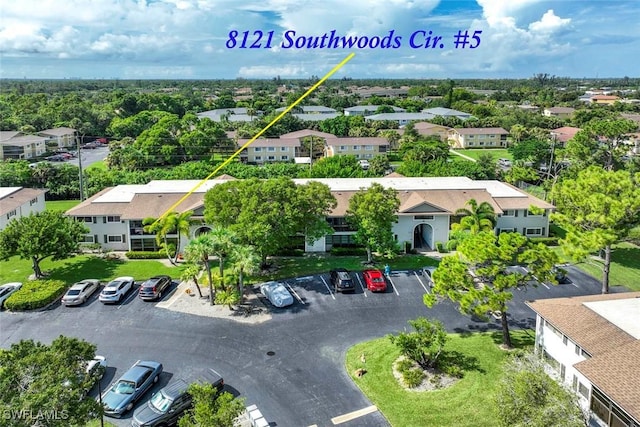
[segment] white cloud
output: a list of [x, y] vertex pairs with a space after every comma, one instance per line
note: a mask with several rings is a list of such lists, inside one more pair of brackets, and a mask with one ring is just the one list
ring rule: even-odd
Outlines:
[[570, 24], [571, 20], [570, 18], [561, 18], [555, 15], [554, 11], [550, 9], [543, 15], [540, 21], [533, 22], [529, 25], [529, 29], [534, 32], [547, 33], [551, 33], [557, 30]]

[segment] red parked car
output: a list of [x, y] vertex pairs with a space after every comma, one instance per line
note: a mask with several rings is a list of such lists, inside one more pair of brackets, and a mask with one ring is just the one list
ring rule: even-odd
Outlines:
[[364, 279], [367, 289], [373, 292], [385, 292], [387, 288], [386, 282], [382, 273], [380, 270], [364, 270], [363, 275]]

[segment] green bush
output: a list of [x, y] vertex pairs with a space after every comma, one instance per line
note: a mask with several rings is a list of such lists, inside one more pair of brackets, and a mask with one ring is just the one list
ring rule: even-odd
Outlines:
[[397, 363], [396, 367], [399, 372], [403, 373], [410, 370], [413, 366], [414, 362], [409, 359], [405, 358], [397, 362]]
[[408, 387], [413, 388], [419, 386], [422, 382], [424, 378], [424, 372], [420, 369], [411, 369], [402, 372], [404, 382]]
[[559, 238], [557, 237], [531, 237], [530, 240], [535, 243], [542, 243], [546, 245], [547, 246], [557, 246]]
[[37, 309], [45, 306], [59, 298], [66, 290], [67, 286], [63, 281], [57, 280], [36, 280], [23, 283], [22, 287], [8, 298], [5, 302], [5, 308], [16, 311]]
[[457, 249], [458, 241], [458, 240], [453, 239], [446, 242], [446, 250], [450, 252], [450, 251], [454, 251]]
[[443, 366], [438, 366], [438, 369], [445, 374], [456, 378], [462, 378], [463, 376], [463, 369], [456, 365], [445, 365]]
[[304, 249], [294, 248], [285, 248], [278, 251], [277, 255], [279, 256], [292, 257], [299, 257], [304, 256]]
[[447, 250], [445, 246], [442, 242], [436, 242], [436, 250], [440, 253], [446, 253], [447, 251]]
[[124, 254], [129, 259], [163, 259], [167, 257], [166, 251], [162, 250], [157, 252], [147, 251], [129, 251]]
[[366, 249], [361, 247], [341, 247], [333, 246], [330, 251], [331, 254], [335, 256], [359, 256], [366, 255]]

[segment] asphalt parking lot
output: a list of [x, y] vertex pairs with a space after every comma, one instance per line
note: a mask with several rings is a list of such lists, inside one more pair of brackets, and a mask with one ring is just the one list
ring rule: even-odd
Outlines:
[[[365, 288], [361, 273], [350, 273], [356, 284], [355, 293], [336, 294], [329, 284], [328, 273], [284, 280], [294, 298], [294, 304], [286, 308], [276, 308], [263, 300], [273, 319], [260, 324], [241, 324], [231, 320], [198, 316], [162, 309], [153, 302], [142, 302], [136, 295], [137, 287], [121, 304], [104, 305], [97, 301], [97, 294], [80, 307], [66, 307], [55, 304], [45, 311], [28, 313], [0, 313], [0, 346], [5, 347], [26, 337], [48, 343], [61, 334], [83, 338], [98, 345], [98, 354], [106, 356], [109, 368], [101, 383], [104, 389], [140, 358], [163, 362], [164, 370], [160, 381], [136, 406], [140, 406], [157, 390], [174, 378], [189, 376], [204, 366], [210, 366], [223, 375], [228, 390], [245, 398], [247, 405], [256, 404], [272, 426], [331, 426], [337, 417], [372, 406], [343, 370], [345, 352], [354, 343], [403, 330], [407, 321], [418, 316], [439, 318], [450, 331], [500, 330], [498, 322], [478, 322], [460, 314], [450, 302], [443, 302], [428, 310], [421, 299], [430, 289], [427, 278], [415, 271], [395, 271], [390, 274], [386, 293], [372, 293]], [[534, 327], [534, 313], [523, 304], [524, 300], [600, 293], [600, 282], [574, 268], [567, 267], [573, 283], [554, 286], [543, 285], [515, 292], [513, 301], [509, 302], [509, 317], [512, 327]], [[346, 426], [387, 426], [387, 422], [379, 412], [375, 411], [340, 424]], [[130, 425], [132, 413], [127, 413], [123, 419], [110, 421], [119, 426]], [[177, 286], [175, 282], [162, 300], [169, 299]]]

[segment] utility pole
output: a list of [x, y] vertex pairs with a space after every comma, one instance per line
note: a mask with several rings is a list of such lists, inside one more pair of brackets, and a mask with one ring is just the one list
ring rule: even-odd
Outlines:
[[77, 151], [79, 170], [79, 185], [80, 201], [84, 201], [84, 193], [83, 176], [82, 163], [81, 148], [81, 144], [78, 138], [78, 134], [76, 130], [75, 138], [77, 146]]

